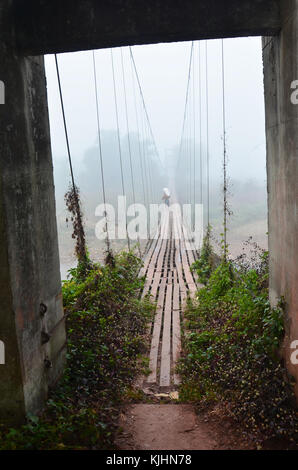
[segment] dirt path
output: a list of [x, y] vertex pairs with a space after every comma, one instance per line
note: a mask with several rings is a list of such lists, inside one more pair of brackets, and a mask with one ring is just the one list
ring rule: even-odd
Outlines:
[[181, 347], [181, 325], [183, 321], [183, 312], [187, 295], [194, 295], [197, 289], [196, 280], [190, 268], [196, 257], [185, 228], [180, 239], [175, 239], [174, 232], [174, 227], [180, 224], [181, 230], [181, 221], [174, 213], [168, 221], [164, 218], [159, 230], [159, 236], [152, 243], [145, 258], [142, 275], [147, 276], [143, 295], [150, 293], [152, 299], [157, 305], [155, 318], [150, 328], [150, 337], [151, 343], [149, 359], [150, 375], [139, 379], [138, 387], [152, 403], [129, 405], [123, 413], [119, 424], [122, 431], [118, 436], [116, 444], [121, 450], [203, 450], [252, 448], [248, 444], [244, 444], [229, 421], [221, 418], [216, 410], [198, 416], [193, 405], [187, 404], [180, 404], [177, 400], [180, 380], [175, 370]]
[[123, 431], [119, 435], [116, 441], [116, 445], [122, 450], [250, 450], [255, 448], [255, 445], [248, 440], [243, 438], [242, 433], [235, 427], [235, 423], [221, 416], [219, 410], [214, 410], [208, 413], [197, 414], [193, 406], [188, 404], [138, 404], [128, 406], [125, 412], [121, 417], [120, 425]]
[[118, 442], [119, 446], [126, 449], [137, 450], [191, 450], [196, 449], [209, 450], [215, 448], [216, 444], [208, 432], [203, 426], [199, 426], [197, 417], [191, 405], [172, 405], [139, 404], [130, 407], [122, 419], [122, 425], [124, 429], [123, 439]]

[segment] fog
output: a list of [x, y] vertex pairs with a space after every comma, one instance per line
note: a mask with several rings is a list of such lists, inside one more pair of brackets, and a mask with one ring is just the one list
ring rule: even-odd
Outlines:
[[[225, 80], [226, 126], [230, 203], [233, 213], [229, 223], [229, 239], [232, 251], [236, 252], [240, 250], [241, 241], [252, 235], [262, 246], [266, 246], [267, 219], [266, 196], [266, 160], [261, 38], [243, 38], [224, 41], [225, 57]], [[142, 114], [142, 104], [133, 72], [128, 48], [123, 48], [123, 56], [126, 84], [130, 141], [137, 200], [142, 201], [142, 178], [139, 145], [143, 145], [143, 154], [152, 161], [151, 176], [153, 182], [151, 198], [161, 200], [163, 186], [169, 184], [168, 175], [174, 172], [176, 176], [176, 190], [181, 203], [186, 200], [189, 183], [189, 171], [187, 157], [180, 149], [191, 43], [178, 43], [138, 46], [132, 48], [152, 129], [159, 155], [157, 157], [149, 130], [144, 125]], [[93, 255], [100, 257], [102, 246], [94, 237], [95, 207], [102, 202], [102, 192], [99, 159], [92, 51], [63, 54], [58, 56], [65, 109], [76, 183], [80, 187], [86, 221], [87, 240]], [[217, 235], [221, 232], [222, 210], [221, 196], [223, 144], [221, 49], [221, 40], [208, 41], [208, 71], [209, 137], [211, 223]], [[66, 214], [63, 197], [69, 185], [69, 171], [55, 66], [54, 56], [46, 56], [46, 69], [59, 236], [61, 263], [67, 265], [73, 264], [71, 230], [65, 223]], [[95, 53], [98, 84], [100, 121], [104, 170], [108, 201], [115, 204], [116, 196], [122, 193], [119, 166], [119, 155], [110, 50], [100, 50]], [[194, 66], [191, 85], [192, 118], [196, 123], [192, 129], [190, 123], [188, 140], [196, 150], [196, 159], [203, 158], [203, 202], [206, 202], [206, 92], [205, 69], [205, 41], [194, 44]], [[120, 48], [113, 49], [119, 113], [120, 135], [127, 194], [131, 201], [131, 184], [129, 164], [129, 151], [122, 76]], [[201, 85], [201, 129], [199, 125], [199, 93]], [[200, 173], [195, 176], [196, 186], [200, 186]], [[199, 54], [201, 58], [201, 81], [199, 81]]]

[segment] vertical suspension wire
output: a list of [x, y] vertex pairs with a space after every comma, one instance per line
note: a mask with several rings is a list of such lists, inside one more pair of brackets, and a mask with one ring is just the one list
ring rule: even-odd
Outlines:
[[210, 172], [209, 149], [209, 86], [208, 79], [209, 81], [208, 58], [208, 42], [206, 39], [205, 46], [205, 62], [206, 84], [206, 156], [207, 178], [207, 227], [211, 226], [210, 225]]
[[[130, 169], [132, 188], [133, 200], [134, 208], [136, 204], [135, 190], [135, 186], [133, 169], [132, 160], [132, 153], [130, 135], [129, 121], [128, 112], [127, 95], [126, 84], [124, 66], [123, 54], [123, 50], [121, 47], [121, 65], [122, 71], [123, 89], [124, 93], [125, 113], [126, 121], [127, 133], [128, 145], [129, 155]], [[138, 235], [138, 248], [139, 254], [141, 257], [141, 251], [139, 233]]]
[[109, 252], [111, 251], [109, 234], [108, 231], [108, 222], [106, 206], [106, 194], [105, 187], [104, 170], [103, 159], [102, 144], [100, 124], [99, 109], [98, 89], [97, 82], [97, 74], [96, 70], [95, 53], [93, 49], [92, 53], [93, 63], [94, 87], [95, 91], [96, 109], [97, 124], [98, 138], [98, 146], [100, 161], [101, 174], [102, 192], [105, 213], [106, 225], [106, 232], [107, 236], [106, 240], [107, 244], [107, 251]]
[[185, 191], [186, 203], [188, 200], [188, 167], [188, 146], [187, 126], [188, 103], [189, 99], [190, 81], [191, 77], [192, 57], [193, 57], [194, 41], [192, 41], [191, 44], [189, 61], [187, 81], [185, 101], [184, 107], [184, 111], [182, 127], [180, 143], [179, 148], [179, 153], [177, 167], [178, 169], [182, 156], [183, 145], [184, 143], [185, 153], [186, 169], [185, 173], [186, 177]]
[[140, 137], [139, 116], [138, 117], [137, 103], [136, 96], [135, 81], [133, 65], [131, 56], [130, 55], [131, 74], [132, 80], [132, 84], [134, 103], [136, 121], [137, 131], [137, 135], [139, 154], [139, 159], [141, 174], [142, 189], [143, 195], [144, 204], [146, 205], [146, 199], [145, 190], [144, 177], [143, 166], [141, 150]]
[[[149, 195], [150, 201], [154, 202], [153, 201], [153, 193], [152, 176], [151, 174], [152, 160], [150, 152], [150, 148], [149, 146], [149, 150], [147, 146], [148, 153], [147, 151], [147, 159], [148, 179], [149, 185], [148, 187], [149, 191]], [[145, 122], [145, 132], [146, 140], [150, 146], [151, 135], [150, 134], [150, 130], [148, 127], [148, 123], [146, 119]]]
[[124, 68], [123, 51], [121, 47], [121, 59], [122, 79], [123, 83], [124, 99], [125, 108], [126, 126], [127, 134], [128, 146], [129, 158], [130, 166], [130, 170], [132, 189], [133, 200], [134, 206], [136, 202], [135, 193], [135, 189], [134, 178], [132, 162], [132, 156], [131, 143], [130, 136], [129, 121], [128, 114], [127, 95], [126, 84]]
[[[195, 89], [196, 73], [195, 54], [194, 52], [193, 59], [193, 212], [193, 228], [194, 230], [195, 223], [194, 218], [195, 214], [196, 194], [196, 96]], [[199, 42], [199, 46], [200, 48], [200, 44]]]
[[149, 188], [148, 173], [146, 169], [147, 158], [146, 157], [146, 144], [145, 127], [144, 120], [146, 119], [141, 112], [140, 117], [141, 123], [142, 143], [143, 166], [144, 170], [144, 178], [146, 197], [147, 195], [148, 207], [149, 205], [150, 199], [149, 192]]
[[140, 134], [141, 130], [141, 124], [142, 114], [139, 115], [136, 92], [135, 80], [136, 80], [134, 68], [131, 53], [130, 58], [131, 72], [133, 93], [135, 112], [137, 130], [137, 134], [139, 155], [140, 170], [141, 174], [141, 178], [143, 197], [144, 204], [147, 209], [147, 236], [149, 240], [150, 234], [149, 225], [150, 221], [149, 212], [149, 197], [147, 189], [147, 184], [145, 184], [146, 175], [145, 168], [145, 159], [143, 151], [144, 149], [144, 145], [141, 145], [141, 138]]
[[148, 205], [147, 221], [149, 238], [150, 238], [152, 234], [150, 231], [150, 202], [153, 202], [150, 197], [150, 188], [149, 173], [148, 175], [149, 170], [147, 169], [148, 165], [147, 148], [146, 122], [146, 116], [144, 115], [142, 103], [140, 103], [140, 118], [141, 122], [142, 142], [142, 153], [143, 159], [144, 177], [145, 189]]
[[156, 156], [159, 161], [162, 168], [164, 166], [160, 158], [160, 157], [153, 132], [146, 105], [143, 92], [141, 85], [140, 80], [133, 53], [132, 48], [133, 47], [129, 47], [129, 49], [137, 81], [142, 101], [145, 114], [148, 126], [150, 136], [151, 136], [152, 143], [154, 147]]
[[77, 201], [77, 194], [75, 182], [74, 177], [73, 168], [70, 149], [69, 139], [65, 113], [63, 96], [62, 94], [62, 90], [60, 76], [58, 61], [57, 54], [55, 54], [55, 59], [56, 71], [58, 83], [59, 94], [62, 113], [64, 127], [66, 142], [69, 165], [72, 183], [75, 198]]
[[187, 191], [187, 202], [189, 205], [190, 201], [190, 183], [189, 185], [190, 175], [191, 171], [189, 154], [190, 150], [190, 139], [189, 124], [190, 120], [189, 115], [189, 103], [187, 103], [187, 109], [186, 128], [186, 152], [187, 172], [187, 181], [186, 185]]
[[[114, 59], [113, 55], [113, 51], [112, 49], [110, 50], [111, 58], [112, 74], [113, 82], [114, 100], [117, 131], [117, 136], [119, 156], [120, 170], [121, 176], [122, 194], [125, 198], [126, 196], [124, 179], [123, 164], [122, 151], [121, 144], [120, 131], [119, 118], [118, 105], [116, 85], [115, 74]], [[125, 211], [125, 220], [126, 232], [128, 248], [130, 251], [130, 240], [128, 235], [127, 224], [127, 214]]]
[[223, 161], [224, 183], [223, 187], [224, 199], [223, 209], [224, 211], [224, 261], [228, 260], [227, 259], [227, 215], [228, 211], [227, 200], [227, 158], [226, 135], [226, 114], [225, 91], [225, 69], [224, 46], [224, 41], [222, 38], [221, 42], [222, 68], [222, 102], [223, 124]]
[[200, 148], [199, 152], [200, 164], [200, 203], [203, 204], [203, 164], [202, 137], [202, 82], [201, 78], [202, 73], [201, 68], [201, 44], [199, 44], [199, 97], [199, 123], [200, 121], [199, 128]]
[[83, 224], [78, 195], [77, 188], [75, 182], [72, 162], [68, 132], [65, 113], [63, 96], [62, 91], [59, 68], [57, 54], [55, 54], [55, 60], [56, 70], [60, 100], [64, 128], [67, 150], [68, 158], [70, 170], [73, 192], [75, 201], [77, 221], [78, 225], [78, 234], [79, 242], [83, 247], [83, 251], [82, 256], [83, 254], [84, 261], [88, 261], [87, 257]]
[[[154, 154], [160, 164], [160, 168], [164, 168], [164, 166], [160, 158], [160, 157], [154, 136], [146, 105], [142, 88], [137, 68], [132, 49], [133, 48], [129, 47], [131, 57], [140, 94], [142, 103], [143, 105], [143, 109], [145, 117], [145, 130], [148, 130], [149, 138], [148, 142], [151, 141], [154, 148]], [[153, 193], [152, 179], [153, 177], [152, 173], [153, 171], [153, 161], [154, 161], [149, 152], [148, 157], [147, 163], [148, 169], [148, 181], [149, 179], [148, 188], [148, 194], [150, 187], [151, 195], [150, 200], [152, 201], [154, 200]], [[157, 188], [154, 193], [157, 194]], [[156, 188], [156, 182], [154, 179], [155, 186]], [[144, 165], [145, 167], [145, 162]]]
[[192, 196], [192, 129], [191, 110], [191, 98], [189, 101], [189, 156], [188, 154], [189, 162], [189, 203], [191, 206]]

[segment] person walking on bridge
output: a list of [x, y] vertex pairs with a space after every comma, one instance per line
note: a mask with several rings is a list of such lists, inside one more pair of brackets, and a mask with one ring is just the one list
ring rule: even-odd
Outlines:
[[169, 208], [170, 202], [170, 196], [171, 198], [170, 192], [168, 188], [163, 188], [163, 194], [162, 201], [163, 199], [165, 203]]

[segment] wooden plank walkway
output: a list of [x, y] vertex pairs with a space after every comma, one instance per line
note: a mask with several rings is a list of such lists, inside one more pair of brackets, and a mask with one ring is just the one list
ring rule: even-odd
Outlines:
[[[144, 379], [144, 385], [156, 387], [154, 389], [167, 391], [174, 390], [181, 381], [175, 370], [181, 349], [181, 325], [183, 312], [188, 295], [193, 296], [197, 289], [196, 279], [191, 271], [190, 267], [196, 258], [196, 253], [192, 244], [186, 243], [189, 241], [187, 230], [182, 225], [178, 215], [169, 211], [169, 217], [163, 217], [157, 235], [150, 245], [145, 258], [142, 273], [146, 278], [143, 296], [149, 294], [151, 298], [157, 305], [153, 325], [150, 325], [150, 333], [152, 330], [150, 355], [149, 359], [150, 375]], [[177, 234], [181, 234], [178, 239]]]

